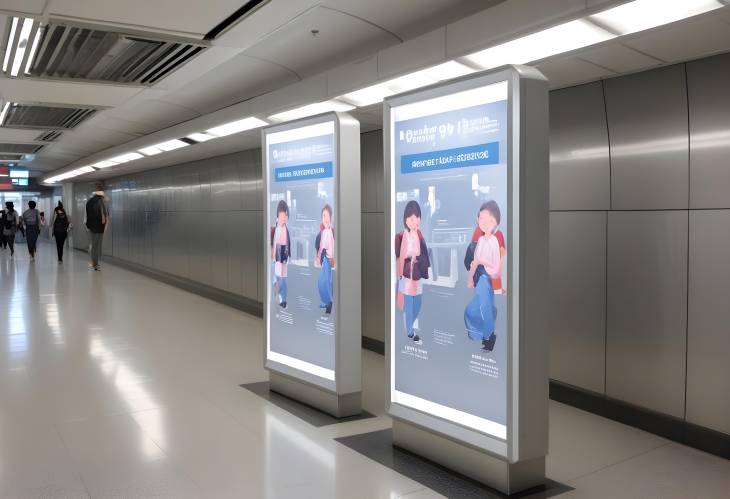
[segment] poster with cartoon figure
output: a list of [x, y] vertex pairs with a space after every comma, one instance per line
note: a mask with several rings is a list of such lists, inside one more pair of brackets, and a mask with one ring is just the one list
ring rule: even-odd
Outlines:
[[392, 108], [391, 136], [392, 150], [391, 166], [392, 302], [391, 311], [392, 401], [434, 414], [499, 438], [506, 438], [507, 410], [507, 330], [508, 270], [508, 213], [507, 82], [481, 88]]
[[336, 215], [335, 182], [336, 166], [334, 121], [330, 121], [266, 134], [266, 143], [268, 186], [267, 211], [270, 259], [268, 287], [268, 358], [334, 381], [336, 320], [335, 280]]

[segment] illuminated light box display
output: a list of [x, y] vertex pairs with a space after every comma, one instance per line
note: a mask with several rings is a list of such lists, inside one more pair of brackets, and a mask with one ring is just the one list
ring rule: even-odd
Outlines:
[[545, 313], [547, 293], [548, 211], [548, 96], [546, 79], [533, 68], [509, 67], [386, 99], [384, 106], [385, 173], [388, 306], [386, 315], [389, 412], [394, 418], [394, 442], [510, 494], [544, 481], [544, 457], [547, 451], [547, 412], [548, 386]]
[[337, 417], [352, 416], [361, 412], [360, 241], [360, 151], [359, 122], [343, 112], [323, 115], [268, 127], [262, 130], [265, 189], [264, 267], [267, 272], [264, 297], [266, 330], [265, 367], [270, 370], [271, 389], [316, 407]]

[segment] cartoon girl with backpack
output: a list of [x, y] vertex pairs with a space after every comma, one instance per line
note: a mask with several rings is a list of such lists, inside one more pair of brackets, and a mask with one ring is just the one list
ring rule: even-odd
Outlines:
[[420, 230], [421, 216], [421, 208], [417, 201], [411, 200], [406, 204], [403, 216], [404, 230], [398, 233], [395, 238], [396, 273], [397, 281], [397, 303], [398, 309], [403, 311], [407, 336], [417, 344], [422, 344], [422, 340], [415, 332], [415, 326], [422, 305], [423, 279], [428, 279], [430, 264], [426, 242]]
[[473, 341], [481, 343], [483, 350], [492, 351], [496, 341], [495, 324], [497, 312], [494, 303], [494, 295], [493, 280], [501, 277], [501, 260], [500, 243], [495, 234], [500, 221], [500, 210], [498, 205], [494, 200], [482, 203], [478, 215], [478, 224], [466, 253], [464, 264], [468, 271], [467, 287], [475, 289], [474, 296], [467, 306], [464, 312], [464, 321], [468, 336]]
[[270, 235], [271, 255], [274, 268], [275, 283], [278, 288], [278, 303], [282, 309], [287, 309], [287, 267], [289, 259], [291, 243], [287, 225], [289, 214], [288, 204], [283, 200], [280, 200], [277, 206], [276, 218], [276, 222], [275, 226], [271, 228]]
[[332, 274], [335, 264], [335, 257], [334, 250], [335, 246], [334, 231], [332, 224], [333, 213], [330, 204], [325, 204], [321, 212], [321, 218], [320, 231], [317, 236], [315, 242], [316, 255], [314, 263], [315, 267], [321, 268], [318, 280], [318, 290], [320, 297], [320, 308], [325, 309], [325, 314], [330, 314], [332, 310], [333, 300], [333, 278]]

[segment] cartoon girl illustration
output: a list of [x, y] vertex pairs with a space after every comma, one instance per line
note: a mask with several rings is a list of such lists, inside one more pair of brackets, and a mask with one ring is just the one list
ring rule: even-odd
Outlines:
[[280, 200], [277, 206], [276, 219], [276, 225], [271, 228], [271, 233], [270, 240], [272, 261], [274, 264], [274, 273], [277, 289], [278, 287], [278, 303], [283, 309], [287, 309], [287, 266], [290, 254], [290, 237], [287, 226], [289, 214], [289, 209], [287, 204], [284, 200]]
[[468, 335], [471, 340], [481, 342], [483, 350], [492, 351], [496, 340], [495, 328], [496, 312], [494, 301], [493, 279], [499, 278], [501, 270], [500, 245], [495, 233], [500, 221], [500, 210], [498, 205], [494, 200], [482, 203], [478, 215], [478, 224], [464, 261], [465, 265], [468, 270], [467, 288], [475, 288], [475, 295], [464, 310], [464, 321]]
[[403, 216], [404, 230], [397, 234], [395, 238], [395, 245], [397, 288], [397, 307], [404, 312], [405, 329], [408, 337], [418, 344], [422, 344], [422, 340], [415, 332], [415, 324], [421, 309], [423, 286], [421, 279], [428, 279], [430, 263], [426, 243], [420, 230], [421, 216], [421, 208], [417, 201], [411, 200], [406, 204]]
[[320, 308], [325, 309], [325, 314], [330, 314], [332, 310], [333, 300], [333, 281], [332, 270], [334, 269], [335, 255], [334, 250], [335, 246], [334, 231], [332, 224], [333, 213], [330, 204], [325, 204], [321, 212], [321, 218], [320, 231], [316, 238], [315, 243], [316, 255], [314, 263], [315, 267], [321, 268], [318, 281], [318, 289], [320, 297]]

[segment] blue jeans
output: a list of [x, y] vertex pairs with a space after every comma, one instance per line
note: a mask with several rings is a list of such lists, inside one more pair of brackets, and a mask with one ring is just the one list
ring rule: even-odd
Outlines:
[[495, 323], [497, 312], [494, 303], [494, 293], [491, 280], [481, 265], [477, 270], [478, 279], [474, 296], [467, 306], [464, 312], [464, 321], [468, 335], [471, 340], [480, 342], [490, 337], [495, 330]]
[[280, 303], [287, 302], [287, 277], [282, 277], [276, 276], [276, 281], [278, 284], [279, 293], [280, 297]]
[[333, 302], [333, 284], [331, 264], [329, 258], [323, 255], [322, 258], [322, 265], [319, 276], [318, 283], [318, 289], [321, 301], [320, 308], [324, 308]]
[[404, 304], [405, 326], [408, 337], [412, 337], [414, 334], [414, 324], [420, 312], [422, 301], [422, 295], [417, 295], [413, 296], [409, 295], [404, 295]]
[[34, 255], [36, 251], [37, 240], [39, 235], [39, 227], [36, 225], [26, 225], [26, 237], [28, 249], [30, 254]]

